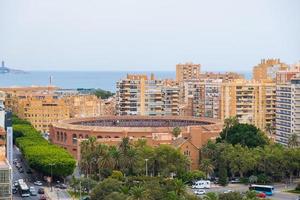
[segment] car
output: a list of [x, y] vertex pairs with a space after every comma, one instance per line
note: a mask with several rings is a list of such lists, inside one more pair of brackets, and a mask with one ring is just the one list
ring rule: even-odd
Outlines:
[[30, 168], [25, 172], [28, 174], [32, 174], [32, 170]]
[[235, 178], [231, 180], [230, 183], [234, 184], [237, 183], [241, 183], [240, 179], [239, 178]]
[[44, 184], [40, 181], [36, 181], [35, 180], [34, 185], [41, 186]]
[[37, 193], [34, 187], [31, 186], [29, 189], [31, 197], [32, 196], [37, 196]]
[[266, 194], [262, 192], [259, 193], [258, 192], [256, 196], [260, 198], [266, 198]]
[[233, 192], [233, 190], [228, 189], [230, 190], [225, 190], [223, 193], [225, 194]]
[[45, 195], [41, 195], [39, 199], [42, 200], [47, 200], [47, 197]]
[[23, 173], [24, 171], [21, 167], [19, 170], [19, 173]]
[[13, 162], [13, 164], [17, 164], [18, 160], [19, 159], [14, 159]]
[[45, 193], [44, 188], [39, 188], [38, 190], [38, 194], [44, 194]]
[[205, 190], [196, 190], [195, 189], [194, 194], [198, 195], [202, 195], [207, 193], [206, 192]]
[[13, 186], [12, 187], [12, 192], [13, 194], [17, 193], [17, 187]]
[[18, 181], [14, 181], [13, 185], [14, 187], [18, 187], [19, 185]]

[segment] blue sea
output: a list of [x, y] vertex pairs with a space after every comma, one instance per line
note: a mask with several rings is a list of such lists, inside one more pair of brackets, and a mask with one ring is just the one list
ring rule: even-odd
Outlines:
[[[100, 88], [105, 90], [114, 91], [116, 90], [116, 81], [117, 81], [125, 77], [128, 73], [143, 74], [149, 74], [154, 73], [155, 77], [162, 79], [166, 78], [175, 79], [175, 71], [156, 71], [152, 72], [142, 71], [135, 72], [117, 71], [29, 71], [29, 72], [17, 74], [10, 73], [8, 74], [0, 74], [0, 87], [19, 86], [45, 85], [49, 85], [50, 81], [50, 77], [52, 77], [52, 84], [61, 88], [67, 89], [84, 88]], [[251, 76], [251, 72], [243, 73], [248, 80]]]

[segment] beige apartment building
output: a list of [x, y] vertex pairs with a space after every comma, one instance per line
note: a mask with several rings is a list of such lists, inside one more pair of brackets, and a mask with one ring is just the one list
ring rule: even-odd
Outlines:
[[116, 109], [117, 115], [135, 115], [154, 116], [175, 115], [179, 115], [179, 108], [178, 99], [179, 91], [178, 87], [174, 86], [168, 86], [163, 83], [163, 81], [154, 78], [154, 74], [149, 78], [145, 75], [127, 75], [127, 77], [117, 82], [116, 103]]
[[249, 123], [254, 125], [263, 130], [265, 129], [267, 124], [274, 125], [275, 121], [275, 116], [276, 108], [275, 110], [276, 96], [276, 84], [270, 81], [259, 82], [242, 80], [236, 80], [231, 82], [222, 84], [221, 95], [221, 119], [223, 120], [226, 118], [233, 116], [237, 116], [237, 117], [241, 123]]
[[101, 99], [94, 95], [70, 95], [72, 96], [67, 96], [63, 97], [67, 106], [71, 109], [69, 109], [70, 118], [89, 117], [94, 117], [102, 115], [102, 108]]
[[40, 94], [42, 95], [37, 95], [20, 99], [18, 99], [17, 104], [17, 110], [16, 114], [21, 118], [27, 120], [38, 130], [45, 133], [49, 131], [49, 125], [54, 122], [65, 119], [69, 119], [69, 108], [63, 99], [53, 95], [44, 95]]
[[225, 73], [217, 72], [205, 72], [200, 74], [200, 78], [201, 80], [203, 79], [207, 79], [212, 80], [210, 79], [217, 80], [222, 80], [222, 82], [224, 82], [237, 79], [244, 79], [244, 75], [238, 73], [232, 72], [223, 72]]
[[180, 83], [181, 82], [185, 80], [189, 80], [198, 79], [200, 78], [200, 70], [201, 66], [200, 64], [186, 63], [184, 64], [177, 64], [176, 67], [176, 81]]
[[38, 94], [48, 94], [53, 93], [56, 89], [57, 91], [58, 87], [52, 86], [31, 86], [29, 87], [12, 87], [0, 88], [0, 91], [2, 91], [6, 93], [5, 106], [8, 109], [10, 109], [14, 111], [16, 103], [19, 98], [24, 98], [31, 95]]
[[276, 73], [281, 70], [286, 70], [288, 69], [288, 65], [285, 65], [287, 64], [281, 62], [280, 59], [266, 59], [268, 60], [262, 59], [260, 64], [259, 64], [253, 68], [253, 80], [258, 81], [266, 79], [271, 80], [275, 80], [276, 78]]

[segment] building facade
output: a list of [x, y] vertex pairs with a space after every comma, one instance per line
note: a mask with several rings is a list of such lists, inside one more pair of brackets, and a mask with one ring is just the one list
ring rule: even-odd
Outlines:
[[184, 64], [177, 64], [176, 67], [176, 81], [179, 83], [183, 81], [188, 80], [199, 79], [200, 77], [200, 71], [201, 65], [200, 64], [186, 63]]
[[244, 79], [244, 75], [238, 73], [232, 72], [216, 73], [218, 72], [205, 72], [200, 74], [200, 78], [201, 80], [203, 79], [207, 79], [212, 80], [210, 79], [222, 80], [222, 82], [224, 82], [237, 79]]
[[64, 101], [65, 99], [66, 104], [69, 108], [69, 110], [70, 118], [89, 117], [94, 117], [102, 115], [102, 108], [101, 99], [94, 95], [83, 95], [75, 94], [77, 95], [72, 95], [63, 97]]
[[237, 80], [231, 82], [222, 84], [221, 96], [221, 121], [229, 117], [236, 116], [241, 123], [249, 123], [254, 125], [263, 130], [265, 130], [267, 125], [275, 126], [275, 118], [276, 90], [276, 84], [272, 82], [260, 82], [241, 80]]
[[179, 107], [178, 100], [179, 90], [177, 86], [169, 86], [163, 83], [163, 81], [155, 79], [153, 75], [151, 75], [150, 79], [145, 75], [127, 75], [127, 77], [117, 82], [116, 103], [116, 107], [117, 115], [131, 115], [154, 116], [179, 115]]
[[69, 119], [69, 108], [65, 103], [64, 99], [57, 97], [59, 96], [47, 95], [38, 95], [36, 96], [27, 97], [23, 99], [19, 99], [17, 103], [17, 111], [16, 113], [20, 118], [28, 120], [36, 129], [46, 134], [49, 130], [49, 125], [60, 120]]
[[280, 62], [280, 59], [266, 59], [268, 60], [262, 59], [260, 64], [259, 64], [253, 68], [253, 80], [257, 81], [266, 80], [264, 79], [271, 80], [275, 80], [277, 72], [283, 70], [287, 70], [289, 66], [284, 63]]
[[12, 169], [6, 157], [6, 133], [4, 129], [5, 128], [0, 127], [0, 199], [3, 200], [12, 200], [12, 179], [11, 181], [12, 175]]

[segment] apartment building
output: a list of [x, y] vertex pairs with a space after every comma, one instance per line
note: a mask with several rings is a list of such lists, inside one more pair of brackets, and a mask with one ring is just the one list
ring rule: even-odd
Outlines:
[[266, 59], [268, 60], [262, 59], [260, 64], [259, 64], [253, 68], [253, 80], [258, 81], [260, 81], [266, 79], [271, 80], [275, 80], [277, 72], [283, 70], [287, 70], [289, 66], [284, 63], [280, 62], [280, 59]]
[[300, 142], [300, 74], [297, 74], [297, 76], [291, 79], [291, 110], [292, 108], [291, 117], [291, 133], [297, 135], [298, 142]]
[[[293, 120], [298, 118], [296, 117], [298, 107], [297, 104], [298, 101], [294, 98], [298, 95], [294, 93], [297, 92], [297, 84], [295, 84], [297, 79], [297, 74], [300, 74], [300, 69], [299, 65], [294, 65], [288, 70], [278, 71], [276, 75], [276, 130], [276, 142], [282, 144], [286, 146], [288, 145], [288, 141], [290, 137], [293, 132], [292, 127]], [[293, 83], [292, 85], [291, 81], [294, 77]]]
[[203, 79], [207, 79], [212, 80], [210, 79], [217, 80], [222, 80], [222, 82], [224, 82], [237, 79], [244, 79], [244, 75], [238, 73], [232, 72], [223, 72], [225, 73], [217, 72], [203, 72], [205, 73], [200, 73], [200, 77], [201, 81]]
[[237, 117], [241, 123], [249, 123], [254, 125], [263, 130], [265, 130], [268, 123], [274, 126], [275, 122], [275, 113], [276, 91], [276, 84], [270, 81], [259, 82], [242, 80], [236, 80], [231, 82], [222, 84], [221, 95], [221, 119], [223, 120], [231, 116], [237, 116]]
[[176, 67], [176, 81], [179, 83], [186, 80], [199, 79], [200, 77], [200, 70], [201, 66], [200, 64], [186, 63], [184, 64], [177, 64]]
[[178, 99], [177, 101], [179, 91], [176, 86], [170, 86], [163, 84], [163, 81], [155, 79], [153, 75], [149, 78], [145, 75], [127, 75], [127, 77], [117, 82], [116, 103], [116, 107], [117, 115], [137, 115], [154, 116], [175, 115], [179, 115]]
[[17, 102], [17, 111], [16, 113], [20, 118], [28, 120], [36, 129], [42, 132], [47, 133], [49, 130], [49, 125], [54, 122], [65, 119], [69, 119], [69, 108], [65, 103], [64, 99], [60, 98], [57, 96], [45, 94], [37, 95], [19, 99]]
[[220, 113], [221, 94], [221, 90], [222, 82], [226, 81], [228, 80], [218, 79], [206, 79], [204, 83], [204, 117], [207, 117], [211, 118], [220, 119], [221, 111]]
[[70, 118], [89, 117], [94, 117], [102, 115], [101, 99], [94, 95], [86, 95], [74, 94], [76, 95], [72, 95], [63, 97], [67, 107], [68, 105], [69, 109]]
[[4, 129], [5, 128], [0, 127], [0, 199], [3, 200], [12, 200], [12, 179], [11, 181], [12, 175], [12, 169], [7, 159], [6, 158], [6, 133]]
[[54, 91], [58, 89], [58, 87], [52, 86], [32, 86], [30, 87], [12, 87], [0, 88], [0, 91], [2, 91], [6, 93], [5, 106], [6, 108], [14, 111], [16, 103], [16, 101], [20, 98], [24, 98], [31, 95], [38, 94], [50, 94], [54, 92]]

